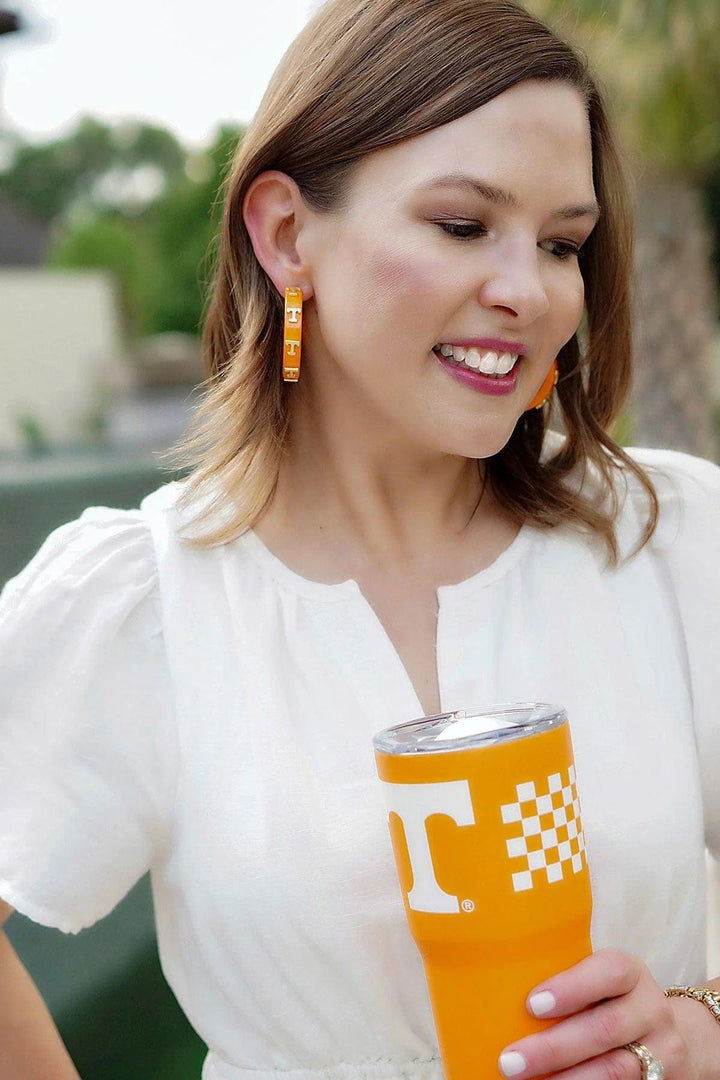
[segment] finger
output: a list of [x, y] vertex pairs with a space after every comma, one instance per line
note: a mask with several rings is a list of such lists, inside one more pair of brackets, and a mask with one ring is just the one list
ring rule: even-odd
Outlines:
[[627, 995], [637, 987], [646, 971], [641, 961], [630, 954], [614, 949], [607, 949], [598, 951], [567, 970], [537, 986], [529, 995], [527, 1001], [528, 1012], [537, 1017], [554, 1017], [569, 1016], [605, 999]]
[[[633, 1053], [625, 1048], [619, 1048], [605, 1055], [583, 1063], [553, 1076], [552, 1080], [641, 1080], [644, 1072], [641, 1063]], [[669, 1066], [669, 1062], [665, 1055], [661, 1058], [651, 1054], [655, 1066], [649, 1073], [649, 1077], [654, 1080], [660, 1076], [686, 1079], [690, 1076], [685, 1063], [677, 1067]]]
[[557, 1074], [553, 1075], [552, 1080], [641, 1080], [642, 1074], [640, 1063], [631, 1052], [623, 1048], [617, 1048], [609, 1053], [588, 1061]]
[[627, 1043], [638, 1039], [638, 1033], [651, 1031], [650, 1018], [653, 1012], [650, 1000], [644, 997], [629, 1008], [627, 997], [615, 998], [562, 1020], [552, 1027], [509, 1046], [500, 1058], [501, 1070], [505, 1076], [530, 1077], [556, 1074], [624, 1047]]

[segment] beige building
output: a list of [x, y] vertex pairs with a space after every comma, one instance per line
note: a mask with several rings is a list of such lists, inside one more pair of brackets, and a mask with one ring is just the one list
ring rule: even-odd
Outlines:
[[121, 332], [112, 277], [101, 271], [69, 271], [0, 267], [0, 452], [23, 449], [33, 440], [53, 446], [64, 446], [86, 441], [101, 409], [102, 384], [108, 367], [121, 351]]

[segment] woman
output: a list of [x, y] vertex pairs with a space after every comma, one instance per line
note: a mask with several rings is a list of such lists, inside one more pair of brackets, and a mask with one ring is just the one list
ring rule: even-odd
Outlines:
[[[276, 74], [229, 177], [217, 280], [205, 332], [211, 389], [189, 484], [166, 486], [134, 512], [95, 510], [58, 532], [4, 595], [0, 897], [41, 922], [74, 931], [104, 915], [150, 866], [163, 968], [181, 1004], [210, 1048], [203, 1080], [280, 1077], [441, 1077], [420, 962], [405, 927], [369, 743], [375, 730], [423, 714], [500, 699], [561, 701], [571, 716], [595, 897], [593, 957], [527, 991], [529, 1010], [561, 1022], [505, 1049], [498, 1066], [505, 1076], [561, 1075], [571, 1080], [665, 1075], [669, 1080], [709, 1080], [720, 1075], [720, 1030], [704, 994], [666, 998], [663, 986], [704, 980], [703, 843], [720, 841], [718, 682], [711, 642], [718, 626], [716, 554], [720, 531], [720, 478], [714, 466], [673, 453], [624, 454], [607, 434], [630, 380], [629, 219], [620, 166], [602, 103], [581, 59], [538, 22], [506, 0], [331, 0], [305, 29]], [[24, 1017], [24, 1032], [4, 1033], [16, 1075], [75, 1076], [7, 959], [4, 991]], [[565, 436], [547, 435], [553, 414]]]

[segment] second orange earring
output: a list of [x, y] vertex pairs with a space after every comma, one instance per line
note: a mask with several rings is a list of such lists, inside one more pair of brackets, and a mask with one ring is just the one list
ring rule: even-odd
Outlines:
[[290, 287], [285, 289], [284, 312], [283, 356], [282, 368], [283, 380], [287, 382], [297, 382], [299, 378], [301, 358], [302, 334], [302, 318], [303, 294], [301, 289]]
[[535, 396], [527, 407], [525, 411], [529, 411], [542, 407], [548, 399], [558, 381], [558, 367], [557, 360], [554, 360], [544, 380]]

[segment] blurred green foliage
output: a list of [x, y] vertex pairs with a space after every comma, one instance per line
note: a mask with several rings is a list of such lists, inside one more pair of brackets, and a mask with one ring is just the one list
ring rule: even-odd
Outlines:
[[579, 44], [590, 55], [593, 69], [598, 73], [613, 98], [615, 115], [629, 148], [644, 164], [702, 183], [720, 156], [720, 5], [714, 0], [524, 0], [530, 9], [552, 22], [564, 34]]
[[147, 251], [143, 237], [134, 220], [114, 211], [84, 216], [59, 228], [49, 254], [48, 265], [60, 268], [102, 268], [112, 272], [117, 282], [125, 329], [131, 338], [143, 334], [150, 321], [147, 302], [146, 281], [151, 279], [152, 252]]
[[632, 417], [629, 412], [623, 411], [616, 421], [611, 434], [614, 440], [621, 446], [633, 446], [633, 428]]
[[172, 133], [161, 127], [129, 121], [109, 125], [87, 115], [81, 119], [70, 133], [62, 137], [39, 145], [25, 141], [20, 135], [7, 133], [3, 137], [5, 156], [10, 160], [0, 176], [0, 191], [45, 222], [58, 222], [77, 208], [104, 210], [112, 200], [104, 191], [103, 182], [110, 174], [130, 176], [139, 169], [152, 166], [168, 179], [182, 172], [188, 154]]
[[714, 268], [720, 285], [720, 4], [715, 0], [525, 0], [526, 5], [582, 48], [602, 82], [626, 146], [635, 162], [635, 173], [641, 177], [648, 170], [685, 178], [697, 187], [703, 199], [710, 229]]
[[182, 145], [171, 132], [153, 125], [130, 122], [108, 125], [86, 116], [67, 136], [41, 145], [26, 143], [18, 135], [4, 137], [2, 150], [7, 163], [0, 173], [0, 195], [17, 205], [20, 210], [51, 225], [52, 239], [48, 256], [49, 266], [61, 268], [106, 268], [114, 274], [118, 284], [126, 332], [130, 339], [168, 331], [196, 334], [201, 321], [209, 267], [208, 257], [221, 215], [216, 194], [242, 133], [239, 127], [223, 126], [209, 147], [197, 152]]

